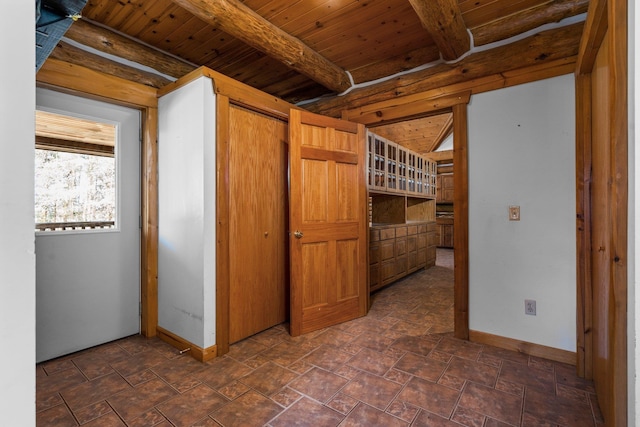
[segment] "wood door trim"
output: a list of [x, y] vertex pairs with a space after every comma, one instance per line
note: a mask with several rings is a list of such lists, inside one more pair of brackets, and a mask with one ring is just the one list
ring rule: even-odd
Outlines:
[[592, 136], [591, 132], [592, 110], [591, 100], [592, 94], [591, 74], [576, 76], [575, 84], [576, 88], [576, 146], [575, 150], [576, 160], [576, 265], [577, 269], [576, 274], [577, 283], [576, 290], [576, 339], [577, 357], [576, 364], [578, 376], [593, 379], [593, 347], [592, 336], [593, 316], [590, 302], [593, 298], [591, 279], [591, 204]]
[[[455, 223], [454, 244], [454, 335], [458, 338], [469, 339], [469, 297], [468, 232], [468, 171], [467, 148], [468, 140], [467, 117], [467, 105], [470, 99], [470, 93], [465, 92], [453, 95], [446, 99], [459, 101], [442, 110], [442, 104], [435, 102], [426, 102], [428, 93], [411, 95], [409, 107], [400, 100], [394, 100], [393, 105], [388, 105], [389, 101], [373, 104], [357, 109], [343, 111], [342, 118], [367, 125], [380, 123], [377, 115], [359, 114], [363, 111], [377, 111], [382, 108], [389, 116], [393, 116], [395, 121], [440, 113], [451, 111], [453, 113], [454, 139], [453, 161], [454, 165], [454, 219]], [[426, 97], [419, 102], [415, 101], [421, 96]]]
[[614, 407], [610, 410], [614, 420], [605, 420], [610, 425], [627, 425], [627, 407], [628, 397], [627, 380], [628, 376], [627, 349], [627, 304], [628, 268], [629, 260], [627, 251], [628, 229], [628, 102], [627, 13], [628, 4], [626, 0], [608, 0], [608, 23], [610, 56], [609, 61], [611, 77], [610, 88], [610, 105], [611, 117], [610, 134], [612, 162], [611, 179], [613, 183], [612, 194], [612, 215], [611, 244], [612, 290], [614, 302], [613, 324], [615, 329], [611, 334], [613, 339], [612, 352], [612, 392], [611, 401]]
[[216, 342], [218, 355], [223, 355], [229, 352], [229, 331], [230, 325], [229, 317], [230, 295], [230, 258], [229, 237], [230, 233], [229, 214], [230, 193], [229, 170], [229, 116], [230, 102], [228, 97], [217, 94], [216, 99]]
[[454, 285], [454, 334], [458, 339], [469, 340], [469, 244], [468, 240], [469, 222], [468, 195], [468, 156], [467, 152], [468, 142], [467, 103], [453, 106], [454, 136], [454, 158], [453, 162], [454, 174]]

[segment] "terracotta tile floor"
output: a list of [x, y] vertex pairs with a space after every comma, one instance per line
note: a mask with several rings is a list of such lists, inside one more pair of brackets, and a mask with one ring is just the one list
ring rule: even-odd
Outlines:
[[291, 338], [283, 324], [233, 345], [229, 354], [204, 364], [177, 354], [176, 350], [156, 339], [148, 340], [134, 336], [37, 365], [37, 421], [39, 426], [294, 426], [592, 426], [602, 423], [592, 384], [575, 376], [573, 367], [504, 350], [454, 339], [452, 335], [453, 270], [440, 265], [452, 266], [450, 252], [439, 251], [438, 266], [411, 276], [373, 295], [370, 313], [366, 317], [297, 338]]

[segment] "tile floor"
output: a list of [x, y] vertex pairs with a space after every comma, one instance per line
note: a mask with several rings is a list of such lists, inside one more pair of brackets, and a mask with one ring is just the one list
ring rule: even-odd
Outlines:
[[452, 338], [453, 273], [450, 252], [439, 252], [438, 266], [411, 276], [373, 295], [371, 311], [366, 317], [297, 338], [291, 338], [283, 324], [233, 345], [229, 354], [204, 364], [178, 354], [175, 349], [156, 339], [148, 340], [134, 336], [37, 365], [37, 389], [36, 406], [38, 426], [290, 426], [581, 426], [602, 425], [602, 418], [598, 410], [592, 383], [576, 377], [571, 366]]

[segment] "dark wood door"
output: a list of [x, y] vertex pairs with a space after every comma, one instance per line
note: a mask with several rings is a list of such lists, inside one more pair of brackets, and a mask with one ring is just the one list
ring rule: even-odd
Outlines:
[[367, 281], [367, 205], [365, 171], [365, 126], [291, 109], [289, 128], [290, 169], [290, 259], [291, 335], [295, 336], [363, 316], [367, 313], [369, 301]]

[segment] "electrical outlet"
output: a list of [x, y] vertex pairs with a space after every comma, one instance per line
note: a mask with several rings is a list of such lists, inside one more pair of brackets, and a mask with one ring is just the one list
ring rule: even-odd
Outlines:
[[535, 316], [536, 314], [536, 301], [534, 300], [525, 300], [525, 314], [527, 315], [531, 315]]

